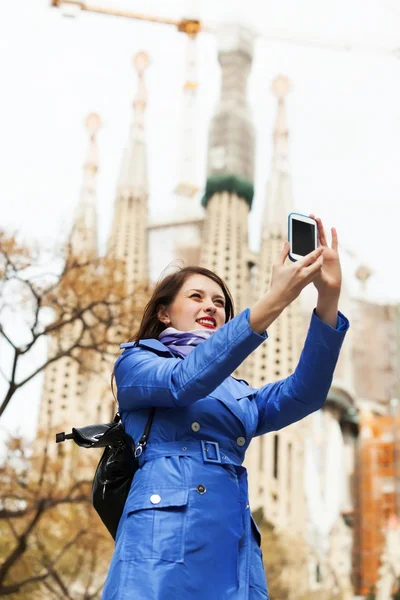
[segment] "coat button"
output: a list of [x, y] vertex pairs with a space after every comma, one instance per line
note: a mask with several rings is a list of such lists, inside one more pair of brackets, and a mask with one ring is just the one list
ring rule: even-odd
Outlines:
[[161, 502], [161, 498], [160, 495], [156, 494], [153, 494], [150, 498], [150, 502], [153, 504], [159, 504]]
[[238, 445], [239, 447], [240, 445], [240, 447], [245, 445], [246, 441], [244, 437], [238, 437], [236, 441]]
[[206, 491], [206, 487], [202, 484], [200, 484], [197, 486], [197, 490], [199, 494], [204, 494]]
[[199, 431], [201, 426], [200, 425], [198, 422], [194, 422], [191, 424], [191, 428], [194, 432], [198, 432]]

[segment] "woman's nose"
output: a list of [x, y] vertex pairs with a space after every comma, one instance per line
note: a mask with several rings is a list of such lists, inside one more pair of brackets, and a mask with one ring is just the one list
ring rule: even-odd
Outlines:
[[205, 307], [204, 308], [205, 312], [210, 312], [214, 313], [216, 312], [216, 308], [213, 302], [210, 300], [205, 303]]

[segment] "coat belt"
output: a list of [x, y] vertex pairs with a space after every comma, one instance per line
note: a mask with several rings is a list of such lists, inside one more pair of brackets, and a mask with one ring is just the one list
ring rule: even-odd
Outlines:
[[218, 442], [203, 440], [198, 441], [153, 443], [147, 445], [139, 459], [140, 466], [146, 462], [160, 457], [179, 456], [189, 456], [197, 458], [206, 463], [223, 465], [225, 464], [241, 466], [243, 458], [221, 448]]

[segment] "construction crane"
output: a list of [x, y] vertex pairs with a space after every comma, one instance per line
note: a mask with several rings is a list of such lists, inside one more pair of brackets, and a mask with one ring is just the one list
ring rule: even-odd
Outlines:
[[[372, 43], [356, 42], [344, 39], [323, 37], [313, 34], [302, 34], [277, 30], [257, 30], [254, 35], [258, 40], [288, 44], [300, 45], [322, 49], [350, 52], [358, 51], [368, 53], [380, 54], [400, 58], [400, 42], [392, 46], [388, 45], [386, 41], [376, 40]], [[50, 0], [52, 6], [62, 9], [64, 16], [74, 17], [82, 11], [137, 20], [169, 25], [176, 27], [179, 32], [185, 33], [191, 37], [195, 37], [202, 32], [215, 33], [218, 25], [210, 22], [206, 23], [194, 18], [173, 19], [165, 17], [160, 17], [133, 12], [125, 10], [98, 6], [82, 0]]]
[[[179, 32], [187, 35], [186, 59], [185, 68], [186, 73], [183, 92], [182, 129], [181, 155], [179, 167], [180, 171], [180, 179], [175, 191], [180, 199], [193, 198], [199, 190], [196, 179], [196, 159], [197, 107], [198, 95], [196, 38], [201, 32], [216, 33], [219, 24], [213, 23], [205, 23], [196, 18], [189, 18], [175, 19], [144, 14], [111, 7], [98, 6], [82, 0], [50, 0], [51, 6], [62, 10], [63, 15], [69, 17], [75, 17], [81, 12], [87, 12], [173, 26]], [[328, 38], [307, 34], [290, 33], [276, 30], [268, 31], [255, 31], [255, 39], [266, 42], [277, 42], [287, 44], [292, 44], [320, 49], [333, 50], [344, 52], [357, 52], [378, 54], [400, 58], [400, 46], [391, 47], [382, 43], [373, 44]], [[364, 288], [372, 272], [367, 266], [361, 266], [356, 275]], [[184, 201], [180, 206], [189, 206]]]

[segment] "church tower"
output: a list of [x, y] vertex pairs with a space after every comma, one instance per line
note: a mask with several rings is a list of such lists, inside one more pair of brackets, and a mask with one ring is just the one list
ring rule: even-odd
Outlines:
[[[83, 401], [83, 397], [86, 393], [88, 384], [88, 376], [80, 372], [78, 364], [71, 357], [64, 357], [49, 365], [45, 373], [38, 427], [39, 431], [48, 432], [51, 437], [55, 431], [66, 430], [78, 423], [92, 422], [95, 417], [93, 407]], [[83, 180], [80, 197], [69, 241], [68, 256], [75, 256], [85, 260], [90, 260], [98, 257], [97, 242], [96, 186], [96, 178], [98, 167], [97, 134], [101, 125], [99, 116], [91, 113], [87, 118], [85, 123], [89, 134], [89, 147], [84, 167]], [[49, 340], [49, 359], [56, 353], [60, 339], [56, 337]], [[68, 336], [68, 332], [64, 328], [63, 337]], [[55, 444], [50, 445], [54, 450]], [[76, 322], [71, 327], [77, 326]]]
[[98, 242], [97, 238], [98, 234], [96, 200], [96, 182], [98, 166], [98, 151], [96, 141], [97, 132], [101, 126], [101, 121], [97, 114], [92, 113], [87, 116], [86, 123], [86, 127], [89, 134], [89, 147], [87, 157], [84, 166], [84, 173], [80, 201], [78, 204], [75, 218], [69, 241], [70, 248], [69, 249], [72, 254], [83, 257], [88, 260], [98, 257]]
[[181, 142], [178, 157], [179, 180], [174, 190], [174, 197], [175, 209], [151, 219], [148, 225], [149, 271], [150, 280], [157, 281], [169, 266], [194, 265], [199, 264], [200, 249], [204, 216], [204, 210], [197, 199], [199, 195], [197, 153], [197, 138], [199, 124], [198, 111], [197, 41], [197, 35], [200, 30], [200, 22], [195, 20], [186, 20], [180, 30], [185, 32], [187, 38], [186, 43], [185, 76], [180, 114], [181, 128]]
[[128, 286], [128, 292], [132, 292], [138, 283], [146, 281], [148, 274], [147, 228], [148, 208], [148, 189], [147, 158], [145, 136], [145, 112], [147, 104], [147, 92], [144, 79], [144, 73], [149, 64], [149, 59], [146, 53], [140, 52], [135, 57], [133, 62], [138, 76], [138, 86], [136, 96], [133, 103], [133, 117], [130, 135], [127, 145], [124, 151], [117, 187], [113, 222], [108, 245], [108, 256], [125, 261], [125, 275]]
[[[287, 238], [287, 222], [288, 214], [293, 211], [292, 192], [288, 161], [288, 130], [285, 103], [285, 98], [289, 91], [289, 82], [286, 77], [280, 76], [273, 81], [272, 91], [278, 102], [277, 112], [273, 136], [273, 152], [271, 169], [267, 187], [267, 200], [263, 217], [258, 264], [258, 271], [255, 288], [256, 292], [255, 299], [260, 297], [268, 291], [273, 267], [282, 250], [284, 242]], [[292, 372], [297, 360], [299, 352], [299, 332], [297, 326], [301, 319], [300, 304], [296, 302], [291, 304], [270, 328], [270, 333], [268, 343], [257, 356], [253, 363], [249, 376], [260, 385], [283, 378]]]
[[[304, 426], [302, 422], [278, 432], [265, 435], [254, 439], [247, 454], [247, 464], [249, 471], [250, 499], [253, 510], [262, 508], [265, 516], [275, 525], [283, 527], [290, 527], [294, 530], [302, 527], [304, 523], [304, 498], [299, 492], [302, 488], [302, 466], [303, 456], [301, 432]], [[291, 184], [288, 163], [288, 130], [285, 105], [285, 98], [289, 90], [289, 82], [286, 77], [280, 76], [273, 81], [272, 91], [278, 102], [277, 113], [273, 135], [273, 149], [272, 164], [267, 189], [267, 200], [262, 227], [258, 266], [255, 289], [255, 298], [259, 298], [268, 291], [273, 266], [281, 251], [287, 236], [287, 216], [293, 210]], [[293, 372], [299, 358], [304, 334], [300, 304], [298, 300], [290, 305], [268, 329], [269, 340], [248, 358], [246, 374], [252, 386], [259, 387], [284, 378]]]
[[219, 60], [222, 71], [222, 87], [218, 110], [211, 123], [209, 136], [208, 175], [205, 194], [202, 203], [206, 210], [202, 247], [200, 255], [200, 264], [214, 271], [225, 279], [233, 295], [237, 312], [246, 307], [249, 284], [249, 272], [246, 260], [248, 247], [248, 217], [253, 198], [254, 150], [254, 131], [247, 102], [247, 83], [252, 63], [254, 34], [243, 26], [237, 25], [224, 25], [219, 36]]

